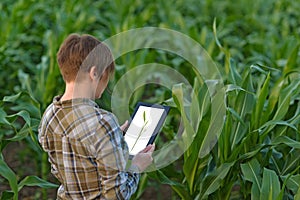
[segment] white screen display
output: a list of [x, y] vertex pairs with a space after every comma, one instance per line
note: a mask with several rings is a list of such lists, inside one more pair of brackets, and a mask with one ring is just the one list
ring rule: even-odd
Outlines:
[[125, 140], [127, 144], [129, 149], [129, 153], [132, 155], [136, 154], [145, 148], [149, 141], [162, 116], [163, 116], [164, 110], [163, 108], [158, 108], [143, 106], [139, 106], [139, 107], [131, 123], [126, 132], [125, 136]]

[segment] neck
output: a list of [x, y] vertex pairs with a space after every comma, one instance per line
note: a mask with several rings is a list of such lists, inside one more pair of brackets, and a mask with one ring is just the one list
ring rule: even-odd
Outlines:
[[69, 100], [79, 98], [85, 98], [94, 99], [94, 95], [92, 91], [90, 89], [92, 88], [88, 85], [84, 83], [76, 83], [75, 85], [75, 82], [69, 82], [67, 83], [66, 84], [65, 91], [61, 99], [62, 101], [65, 100]]

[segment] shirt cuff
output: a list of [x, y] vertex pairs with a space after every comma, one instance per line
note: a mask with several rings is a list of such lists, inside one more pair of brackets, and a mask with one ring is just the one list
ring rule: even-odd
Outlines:
[[128, 170], [130, 172], [137, 173], [141, 173], [139, 167], [136, 165], [131, 165]]

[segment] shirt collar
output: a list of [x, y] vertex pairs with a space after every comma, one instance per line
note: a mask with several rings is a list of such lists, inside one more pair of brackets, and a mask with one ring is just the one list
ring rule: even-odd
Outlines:
[[64, 108], [77, 106], [80, 105], [88, 105], [93, 106], [99, 108], [99, 107], [96, 103], [96, 102], [90, 99], [86, 98], [79, 98], [67, 100], [62, 101], [60, 100], [62, 96], [60, 94], [59, 96], [55, 96], [53, 100], [53, 104], [58, 107]]

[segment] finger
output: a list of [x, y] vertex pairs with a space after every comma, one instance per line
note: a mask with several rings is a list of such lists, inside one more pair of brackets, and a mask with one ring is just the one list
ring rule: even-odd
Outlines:
[[120, 129], [123, 131], [127, 128], [128, 124], [128, 120], [126, 120], [123, 125], [120, 126]]
[[149, 151], [150, 148], [151, 150], [151, 145], [149, 145], [145, 147], [146, 148], [141, 151], [143, 153], [147, 153], [145, 152]]
[[150, 153], [154, 152], [155, 148], [155, 144], [153, 144], [151, 148], [148, 152], [152, 152]]
[[142, 153], [146, 153], [151, 149], [153, 145], [149, 145], [147, 146], [141, 151], [139, 152]]
[[149, 148], [147, 152], [145, 152], [145, 153], [150, 155], [151, 157], [153, 153], [155, 148], [155, 145], [152, 145], [150, 149]]
[[153, 145], [149, 145], [147, 149], [146, 153], [151, 153], [151, 155], [154, 151], [155, 147], [154, 143]]

